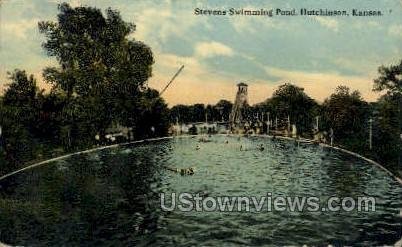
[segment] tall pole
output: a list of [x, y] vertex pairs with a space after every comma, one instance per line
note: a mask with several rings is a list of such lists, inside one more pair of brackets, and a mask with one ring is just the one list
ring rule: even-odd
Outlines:
[[369, 120], [369, 149], [372, 150], [372, 124], [373, 120], [371, 117]]
[[270, 114], [268, 111], [267, 116], [267, 133], [269, 136], [270, 124]]
[[316, 130], [319, 131], [319, 116], [316, 116]]
[[275, 130], [277, 130], [278, 126], [278, 119], [276, 115], [275, 120]]
[[159, 95], [161, 96], [170, 85], [174, 80], [180, 73], [183, 69], [184, 67], [184, 65], [182, 65], [178, 71], [176, 73], [165, 87], [160, 93]]
[[0, 151], [2, 148], [2, 127], [0, 124]]

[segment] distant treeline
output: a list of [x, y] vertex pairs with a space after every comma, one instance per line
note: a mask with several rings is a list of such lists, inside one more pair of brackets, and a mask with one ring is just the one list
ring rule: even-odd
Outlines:
[[[316, 121], [318, 116], [319, 130], [329, 133], [332, 128], [334, 135], [334, 143], [349, 150], [357, 152], [379, 161], [394, 171], [402, 171], [401, 158], [402, 154], [400, 133], [402, 133], [402, 113], [401, 109], [402, 101], [402, 82], [397, 77], [402, 75], [402, 60], [400, 65], [379, 68], [379, 78], [375, 80], [374, 91], [382, 91], [386, 93], [376, 102], [367, 102], [363, 100], [359, 91], [351, 91], [347, 86], [339, 86], [321, 105], [306, 94], [303, 89], [292, 84], [288, 83], [279, 86], [272, 96], [263, 102], [244, 108], [245, 119], [251, 123], [263, 118], [267, 122], [269, 112], [270, 121], [278, 119], [282, 128], [289, 116], [290, 124], [296, 124], [299, 134], [303, 137], [312, 138], [316, 127]], [[222, 99], [215, 105], [196, 104], [192, 105], [176, 105], [170, 109], [170, 122], [188, 123], [208, 121], [228, 121], [232, 106], [231, 102]], [[369, 143], [370, 124], [372, 129], [372, 150]]]
[[180, 104], [172, 107], [169, 114], [171, 123], [188, 123], [203, 122], [207, 121], [209, 122], [213, 122], [217, 121], [222, 122], [228, 121], [232, 108], [233, 104], [229, 101], [225, 100], [220, 100], [217, 104], [213, 105], [207, 104], [209, 105], [200, 104], [188, 105], [184, 105]]

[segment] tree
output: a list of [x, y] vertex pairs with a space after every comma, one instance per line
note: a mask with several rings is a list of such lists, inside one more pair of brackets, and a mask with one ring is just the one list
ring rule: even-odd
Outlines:
[[7, 90], [5, 92], [3, 99], [4, 104], [10, 106], [20, 107], [33, 106], [35, 102], [38, 91], [37, 83], [32, 74], [28, 77], [25, 71], [16, 69], [14, 72], [8, 72], [9, 78], [12, 82], [8, 86]]
[[373, 90], [378, 92], [385, 91], [387, 95], [383, 100], [388, 100], [390, 104], [395, 104], [398, 110], [399, 114], [399, 123], [400, 133], [402, 133], [402, 59], [398, 65], [392, 65], [388, 67], [380, 66], [378, 70], [379, 74], [378, 78], [374, 80], [374, 86]]
[[303, 88], [294, 85], [289, 83], [284, 84], [279, 86], [279, 87], [273, 94], [272, 98], [265, 102], [265, 112], [269, 112], [273, 111], [273, 115], [271, 117], [275, 116], [281, 119], [285, 119], [289, 116], [291, 122], [296, 124], [298, 129], [300, 133], [304, 132], [308, 132], [312, 129], [311, 127], [314, 117], [313, 112], [315, 107], [319, 107], [317, 103], [305, 93]]
[[393, 95], [385, 94], [374, 104], [373, 119], [374, 119], [373, 124], [373, 151], [375, 158], [385, 165], [389, 168], [396, 170], [398, 162], [399, 156], [401, 153], [401, 146], [399, 136], [394, 133], [399, 133], [399, 116], [397, 100], [397, 95]]
[[401, 94], [402, 92], [402, 59], [398, 65], [392, 65], [388, 67], [382, 66], [379, 67], [378, 71], [380, 75], [377, 79], [374, 80], [374, 86], [373, 90], [376, 91], [386, 91], [392, 94]]
[[226, 100], [220, 100], [214, 107], [217, 111], [220, 114], [217, 116], [217, 120], [222, 120], [227, 121], [229, 120], [229, 116], [231, 112], [233, 105], [230, 101]]
[[3, 105], [7, 112], [7, 118], [16, 123], [22, 124], [26, 128], [29, 130], [33, 130], [37, 119], [39, 107], [38, 95], [41, 93], [38, 88], [36, 80], [32, 75], [28, 76], [25, 71], [16, 69], [12, 73], [8, 72], [11, 82], [8, 87], [5, 91], [3, 99]]
[[59, 67], [49, 67], [44, 70], [43, 74], [46, 81], [53, 85], [53, 91], [66, 95], [66, 102], [63, 109], [64, 125], [61, 135], [68, 139], [68, 146], [74, 146], [71, 141], [78, 140], [84, 145], [88, 145], [98, 132], [102, 138], [106, 129], [114, 122], [129, 124], [137, 129], [143, 124], [142, 115], [136, 115], [136, 108], [143, 108], [144, 99], [158, 101], [158, 99], [150, 99], [146, 97], [150, 91], [146, 86], [147, 81], [151, 74], [154, 61], [151, 49], [143, 43], [129, 38], [129, 35], [135, 31], [135, 25], [124, 21], [116, 10], [106, 9], [105, 17], [99, 9], [90, 7], [79, 7], [73, 8], [64, 3], [59, 6], [58, 22], [46, 21], [39, 23], [39, 31], [45, 35], [47, 39], [43, 46], [49, 55], [56, 57], [59, 63]]
[[205, 105], [203, 104], [195, 104], [191, 107], [192, 117], [192, 122], [201, 122], [205, 121]]
[[182, 123], [186, 123], [191, 121], [190, 116], [190, 107], [182, 104], [181, 104], [173, 106], [170, 110], [170, 122], [175, 123], [177, 122]]
[[207, 115], [208, 121], [221, 121], [222, 119], [228, 121], [231, 110], [233, 104], [229, 101], [225, 100], [221, 100], [215, 105], [209, 105], [205, 106], [204, 104], [184, 105], [181, 104], [173, 106], [170, 110], [170, 123], [176, 123], [177, 119], [181, 123], [200, 122], [204, 122]]
[[0, 157], [1, 164], [0, 173], [13, 170], [23, 165], [27, 161], [40, 157], [47, 150], [51, 151], [46, 157], [53, 155], [62, 146], [62, 151], [86, 148], [93, 144], [96, 133], [102, 136], [113, 121], [131, 126], [139, 138], [144, 137], [167, 135], [167, 106], [157, 91], [147, 87], [147, 81], [151, 74], [154, 61], [151, 49], [146, 45], [128, 37], [135, 29], [135, 24], [124, 22], [117, 11], [107, 9], [105, 17], [99, 9], [88, 7], [73, 8], [64, 3], [59, 6], [59, 12], [56, 22], [46, 21], [39, 23], [39, 31], [45, 35], [46, 41], [42, 44], [49, 56], [54, 56], [59, 63], [59, 67], [49, 67], [44, 69], [43, 74], [46, 81], [53, 86], [49, 94], [39, 90], [34, 77], [21, 70], [16, 70], [10, 74], [10, 83], [0, 103], [0, 124], [3, 130]]
[[[157, 136], [164, 136], [168, 132], [169, 124], [169, 115], [167, 105], [163, 99], [159, 96], [159, 92], [153, 89], [146, 89], [141, 95], [138, 104], [132, 109], [135, 109], [135, 116], [138, 116], [139, 120], [136, 120], [135, 131], [135, 136], [142, 138], [145, 138]], [[130, 126], [129, 122], [127, 125]]]
[[2, 101], [1, 110], [0, 126], [2, 126], [2, 144], [3, 148], [0, 160], [5, 160], [5, 161], [0, 168], [0, 173], [5, 173], [14, 170], [20, 166], [25, 162], [33, 158], [36, 150], [38, 148], [34, 134], [36, 126], [38, 113], [38, 102], [37, 98], [39, 91], [37, 87], [35, 78], [32, 75], [28, 76], [24, 70], [16, 70], [9, 74], [10, 83], [5, 91]]
[[388, 67], [380, 66], [378, 70], [380, 76], [374, 80], [374, 86], [373, 91], [382, 92], [387, 92], [378, 100], [378, 104], [377, 112], [378, 116], [376, 119], [378, 134], [375, 139], [379, 149], [377, 152], [381, 160], [390, 164], [395, 164], [399, 163], [399, 171], [402, 175], [402, 142], [401, 138], [402, 128], [402, 59], [398, 65], [391, 65]]
[[133, 93], [142, 88], [151, 74], [151, 67], [154, 61], [151, 49], [141, 42], [128, 39], [128, 35], [135, 31], [135, 24], [124, 22], [118, 12], [110, 9], [106, 9], [106, 17], [104, 17], [99, 9], [88, 7], [71, 8], [68, 4], [64, 3], [59, 6], [60, 11], [57, 22], [48, 21], [39, 23], [39, 30], [48, 38], [43, 46], [50, 56], [55, 56], [60, 64], [60, 68], [51, 67], [44, 70], [45, 79], [57, 88], [67, 91], [67, 96], [71, 98], [73, 94], [87, 96], [101, 93], [107, 89], [120, 93]]
[[359, 91], [350, 92], [349, 88], [345, 86], [338, 86], [335, 92], [328, 98], [324, 102], [322, 111], [323, 119], [322, 123], [324, 128], [328, 129], [332, 128], [335, 136], [335, 140], [351, 149], [359, 151], [363, 150], [367, 147], [368, 127], [368, 121], [371, 110], [367, 102], [364, 101], [361, 96]]

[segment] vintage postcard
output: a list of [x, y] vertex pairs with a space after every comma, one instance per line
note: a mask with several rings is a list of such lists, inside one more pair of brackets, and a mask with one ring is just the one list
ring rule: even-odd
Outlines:
[[0, 246], [402, 246], [402, 0], [202, 0], [0, 0]]

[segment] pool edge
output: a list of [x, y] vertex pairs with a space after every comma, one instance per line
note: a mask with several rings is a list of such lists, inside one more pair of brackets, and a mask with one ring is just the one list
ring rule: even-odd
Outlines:
[[[81, 154], [89, 153], [105, 149], [113, 148], [123, 146], [151, 141], [165, 140], [169, 139], [178, 138], [187, 138], [200, 136], [202, 135], [181, 135], [179, 136], [170, 136], [154, 138], [145, 139], [116, 144], [98, 147], [81, 151], [71, 153], [39, 162], [25, 167], [4, 175], [0, 177], [0, 181], [6, 178], [24, 171], [50, 163], [58, 160]], [[336, 146], [332, 146], [324, 143], [319, 143], [320, 146], [334, 149], [351, 155], [364, 160], [369, 163], [378, 167], [384, 171], [393, 178], [402, 186], [402, 179], [396, 175], [379, 163], [359, 154]], [[275, 138], [286, 140], [293, 140], [304, 143], [314, 143], [314, 141], [310, 139], [297, 139], [289, 137], [279, 136], [275, 136]], [[241, 136], [243, 135], [231, 134], [213, 134], [220, 136]], [[255, 136], [262, 137], [271, 138], [274, 136], [268, 135], [260, 135], [262, 134], [254, 135], [249, 136]]]

